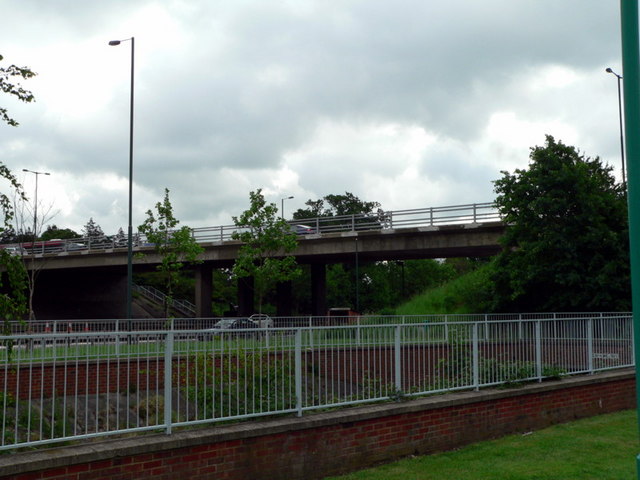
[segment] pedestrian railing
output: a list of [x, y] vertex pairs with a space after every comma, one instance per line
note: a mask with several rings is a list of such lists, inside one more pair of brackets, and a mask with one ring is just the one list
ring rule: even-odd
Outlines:
[[[390, 324], [406, 324], [474, 322], [484, 323], [498, 321], [550, 320], [568, 318], [592, 318], [631, 317], [631, 312], [562, 312], [558, 313], [512, 313], [490, 314], [443, 314], [421, 315], [374, 315], [326, 316], [301, 315], [281, 317], [273, 316], [273, 326], [290, 328], [351, 325], [356, 326]], [[235, 317], [216, 317], [204, 318], [182, 317], [165, 319], [100, 319], [12, 321], [8, 323], [8, 333], [45, 333], [112, 332], [151, 330], [161, 330], [172, 328], [179, 330], [212, 329], [222, 318], [237, 318]], [[156, 298], [161, 301], [161, 292], [155, 291]]]
[[165, 293], [151, 286], [146, 286], [134, 284], [133, 286], [133, 290], [143, 296], [163, 306], [168, 303], [170, 308], [184, 315], [192, 317], [196, 315], [196, 308], [194, 304], [186, 300], [168, 297]]
[[632, 322], [630, 314], [583, 315], [577, 317], [533, 318], [436, 321], [428, 317], [406, 323], [365, 323], [319, 326], [284, 325], [268, 329], [223, 330], [219, 328], [178, 328], [175, 320], [157, 329], [122, 331], [87, 331], [22, 333], [0, 336], [0, 449], [5, 450], [87, 438], [160, 430], [170, 434], [174, 428], [287, 413], [301, 415], [306, 411], [427, 394], [530, 381], [633, 366]]

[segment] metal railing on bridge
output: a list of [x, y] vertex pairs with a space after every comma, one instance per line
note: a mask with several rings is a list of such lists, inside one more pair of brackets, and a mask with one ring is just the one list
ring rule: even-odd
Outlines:
[[[406, 228], [433, 228], [450, 225], [470, 225], [500, 221], [500, 215], [494, 203], [478, 203], [461, 205], [404, 210], [388, 211], [379, 210], [375, 213], [301, 219], [289, 221], [293, 232], [301, 236], [319, 236], [332, 233], [357, 232], [377, 230], [392, 230]], [[60, 239], [0, 245], [16, 255], [70, 254], [76, 252], [102, 252], [128, 248], [126, 236], [114, 236], [86, 237], [71, 239]], [[234, 225], [192, 228], [193, 237], [200, 243], [220, 243], [231, 241], [234, 233], [242, 230]], [[135, 233], [132, 238], [133, 246], [137, 249], [154, 246], [141, 233]]]
[[180, 321], [166, 321], [160, 329], [144, 329], [141, 321], [133, 332], [101, 331], [19, 333], [0, 336], [0, 451], [88, 438], [162, 430], [169, 434], [173, 428], [281, 414], [302, 414], [306, 411], [421, 395], [552, 378], [633, 366], [632, 320], [630, 314], [547, 315], [495, 319], [486, 316], [461, 318], [412, 317], [403, 323], [371, 321], [322, 326], [277, 326], [267, 329], [178, 328]]

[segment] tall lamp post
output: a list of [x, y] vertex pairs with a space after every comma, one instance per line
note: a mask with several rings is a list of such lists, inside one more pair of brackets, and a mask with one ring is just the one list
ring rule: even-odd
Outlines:
[[627, 183], [626, 179], [625, 158], [624, 147], [623, 124], [622, 106], [621, 91], [621, 84], [622, 76], [618, 74], [609, 67], [605, 71], [614, 75], [617, 79], [618, 102], [619, 112], [619, 119], [620, 141], [621, 158], [622, 166], [622, 178], [623, 184], [625, 187]]
[[281, 198], [281, 217], [284, 221], [284, 201], [287, 200], [292, 199], [295, 197], [293, 196], [289, 196], [287, 197]]
[[128, 231], [128, 245], [127, 268], [126, 318], [128, 319], [128, 329], [131, 330], [132, 308], [132, 286], [133, 282], [132, 277], [132, 207], [133, 175], [133, 143], [134, 121], [134, 71], [135, 43], [134, 36], [128, 39], [108, 41], [110, 46], [116, 46], [125, 41], [131, 41], [131, 60], [130, 115], [129, 155], [129, 178]]
[[38, 194], [38, 175], [45, 175], [49, 176], [51, 174], [48, 172], [44, 172], [34, 171], [26, 169], [22, 169], [23, 172], [33, 173], [35, 176], [35, 184], [34, 207], [34, 217], [33, 236], [33, 240], [34, 244], [31, 248], [35, 249], [35, 244], [37, 232], [37, 216]]

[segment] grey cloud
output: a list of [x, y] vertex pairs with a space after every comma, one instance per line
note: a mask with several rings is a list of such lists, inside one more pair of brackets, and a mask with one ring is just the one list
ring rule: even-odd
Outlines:
[[[227, 167], [247, 174], [247, 185], [260, 179], [260, 171], [281, 167], [285, 154], [303, 149], [313, 139], [320, 122], [419, 125], [442, 138], [467, 146], [482, 137], [491, 113], [517, 108], [536, 119], [557, 117], [577, 125], [591, 148], [615, 153], [615, 116], [604, 129], [598, 121], [610, 107], [588, 113], [590, 99], [545, 91], [526, 99], [513, 80], [549, 64], [567, 65], [582, 72], [598, 69], [619, 55], [618, 6], [596, 0], [507, 0], [431, 2], [416, 1], [353, 0], [339, 3], [313, 2], [186, 2], [156, 3], [184, 28], [184, 36], [168, 48], [155, 50], [149, 39], [142, 36], [136, 81], [135, 183], [161, 197], [163, 186], [170, 187], [182, 214], [195, 220], [244, 207], [247, 192], [222, 177]], [[128, 126], [128, 85], [123, 81], [104, 110], [80, 122], [65, 118], [37, 117], [38, 107], [25, 106], [19, 133], [0, 127], [0, 151], [5, 152], [7, 142], [21, 137], [29, 146], [26, 152], [13, 152], [9, 160], [15, 167], [35, 156], [55, 162], [55, 168], [73, 173], [114, 172], [126, 178]], [[154, 2], [37, 2], [30, 0], [14, 8], [5, 35], [21, 39], [29, 49], [62, 39], [67, 42], [102, 34], [105, 28], [117, 36], [121, 31], [129, 15]], [[319, 196], [362, 187], [359, 173], [368, 166], [355, 146], [330, 158], [309, 157], [301, 160], [299, 188]], [[422, 174], [475, 193], [471, 185], [490, 182], [494, 175], [472, 163], [473, 153], [443, 147], [425, 158]], [[80, 208], [101, 214], [106, 210], [93, 199]], [[375, 167], [391, 178], [400, 165], [392, 164]], [[78, 64], [64, 59], [71, 83]], [[361, 192], [362, 197], [375, 199], [376, 193]], [[37, 34], [40, 28], [49, 38]]]

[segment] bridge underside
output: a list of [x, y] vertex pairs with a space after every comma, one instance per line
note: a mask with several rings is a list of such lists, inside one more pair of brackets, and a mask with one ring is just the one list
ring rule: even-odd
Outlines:
[[[432, 258], [479, 257], [494, 255], [500, 251], [499, 239], [504, 231], [504, 223], [492, 223], [439, 227], [426, 227], [301, 236], [295, 255], [299, 263], [312, 265], [312, 281], [313, 315], [323, 315], [327, 312], [325, 268], [327, 264]], [[43, 319], [124, 318], [126, 314], [126, 249], [91, 253], [70, 253], [63, 255], [46, 255], [37, 259], [37, 267], [41, 270], [36, 290], [35, 303], [37, 317]], [[215, 286], [211, 281], [213, 269], [232, 267], [239, 246], [238, 242], [204, 244], [203, 264], [196, 266], [196, 305], [198, 317], [211, 317], [211, 297]], [[239, 287], [239, 315], [254, 314], [252, 283], [242, 282]], [[140, 249], [146, 256], [134, 259], [134, 268], [136, 272], [154, 269], [160, 259], [150, 248]], [[291, 286], [282, 285], [278, 289], [278, 315], [291, 314]]]

